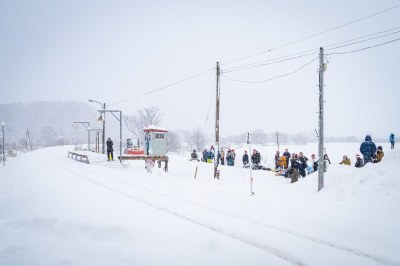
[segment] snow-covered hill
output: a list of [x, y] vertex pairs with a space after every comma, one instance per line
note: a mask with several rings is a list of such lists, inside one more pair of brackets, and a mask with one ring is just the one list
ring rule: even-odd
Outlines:
[[[7, 162], [6, 167], [0, 166], [0, 265], [284, 265], [400, 265], [400, 230], [398, 224], [400, 220], [400, 179], [400, 152], [384, 146], [385, 156], [380, 164], [369, 164], [361, 169], [339, 165], [338, 161], [345, 152], [353, 159], [359, 144], [335, 144], [328, 147], [332, 162], [325, 176], [325, 189], [317, 193], [317, 174], [312, 174], [292, 185], [289, 180], [266, 171], [253, 171], [255, 196], [250, 196], [249, 170], [239, 167], [221, 167], [221, 181], [212, 178], [213, 168], [212, 164], [198, 163], [197, 180], [193, 176], [197, 163], [188, 161], [184, 156], [170, 155], [169, 173], [155, 167], [152, 174], [145, 173], [143, 161], [126, 162], [127, 168], [116, 162], [106, 162], [103, 155], [89, 154], [90, 164], [80, 163], [67, 157], [67, 151], [73, 147], [52, 147], [24, 154]], [[275, 147], [258, 147], [264, 156], [263, 163], [268, 164], [272, 161]], [[303, 150], [307, 156], [317, 150], [314, 144], [299, 147], [289, 146], [289, 151], [297, 152]], [[236, 151], [238, 158], [243, 154], [239, 147]]]

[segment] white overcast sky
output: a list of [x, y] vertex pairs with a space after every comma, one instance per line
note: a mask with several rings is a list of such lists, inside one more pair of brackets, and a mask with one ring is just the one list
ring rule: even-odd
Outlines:
[[[227, 62], [289, 43], [398, 5], [400, 1], [342, 1], [271, 1], [98, 1], [14, 1], [0, 0], [0, 103], [70, 100], [86, 102], [89, 98], [107, 103], [111, 109], [122, 109], [124, 114], [132, 114], [139, 108], [152, 105], [159, 107], [164, 114], [163, 125], [171, 129], [183, 129], [204, 128], [208, 112], [207, 131], [212, 132], [215, 109], [215, 70], [201, 76], [149, 95], [116, 104], [112, 104], [170, 84], [214, 67], [218, 60], [222, 63], [221, 70], [230, 78], [249, 81], [261, 81], [294, 71], [317, 57], [320, 47], [395, 28], [400, 26], [400, 7], [309, 39], [231, 64]], [[390, 132], [400, 135], [399, 113], [400, 55], [400, 40], [389, 44], [355, 53], [327, 56], [328, 68], [325, 74], [325, 134], [329, 135], [361, 137], [368, 133], [374, 136], [388, 136]], [[309, 132], [318, 127], [318, 59], [292, 75], [261, 84], [240, 83], [221, 76], [221, 136], [259, 129], [269, 132]], [[304, 51], [314, 48], [315, 54], [297, 59], [261, 67], [228, 73], [229, 68]], [[350, 51], [400, 38], [399, 28], [385, 37], [341, 48], [330, 52]]]

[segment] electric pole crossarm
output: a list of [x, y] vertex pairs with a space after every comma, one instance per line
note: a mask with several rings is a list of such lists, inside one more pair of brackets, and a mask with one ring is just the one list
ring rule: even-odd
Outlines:
[[122, 112], [118, 110], [97, 110], [100, 112], [110, 112], [119, 122], [120, 120], [121, 119], [117, 117], [114, 113], [115, 112]]
[[81, 124], [85, 126], [86, 129], [90, 128], [90, 122], [75, 121], [73, 123], [77, 124]]

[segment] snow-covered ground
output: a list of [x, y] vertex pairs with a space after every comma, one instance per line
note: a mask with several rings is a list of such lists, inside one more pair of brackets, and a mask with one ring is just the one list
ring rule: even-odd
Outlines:
[[[400, 230], [398, 225], [400, 221], [400, 150], [389, 150], [389, 145], [383, 144], [385, 156], [380, 164], [369, 164], [360, 169], [339, 165], [342, 155], [347, 154], [353, 163], [360, 144], [327, 144], [327, 150], [332, 162], [325, 176], [325, 188], [317, 193], [317, 174], [312, 174], [292, 185], [289, 180], [267, 171], [253, 171], [255, 196], [250, 196], [249, 170], [240, 167], [243, 150], [239, 147], [235, 149], [238, 158], [236, 167], [221, 166], [221, 180], [214, 180], [212, 164], [189, 162], [185, 156], [170, 154], [169, 173], [155, 167], [152, 174], [146, 173], [143, 161], [129, 161], [126, 168], [117, 162], [105, 162], [105, 156], [91, 153], [89, 157], [91, 164], [80, 163], [67, 157], [67, 151], [74, 147], [61, 147], [47, 148], [24, 154], [8, 161], [5, 167], [0, 166], [0, 265], [255, 265], [400, 265]], [[270, 166], [277, 146], [257, 147], [261, 152], [264, 165]], [[307, 157], [318, 151], [316, 143], [302, 146], [288, 146], [290, 152], [303, 151]], [[197, 180], [193, 178], [198, 164]]]

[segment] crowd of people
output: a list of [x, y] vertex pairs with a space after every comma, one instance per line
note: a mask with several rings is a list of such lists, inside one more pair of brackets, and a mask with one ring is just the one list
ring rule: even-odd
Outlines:
[[[291, 182], [296, 182], [300, 176], [304, 178], [307, 175], [317, 171], [319, 166], [319, 158], [314, 154], [312, 154], [309, 160], [302, 152], [296, 153], [290, 153], [288, 149], [286, 149], [281, 156], [278, 150], [275, 155], [275, 163], [274, 168], [267, 168], [261, 164], [261, 155], [259, 151], [254, 148], [250, 157], [245, 149], [242, 158], [243, 168], [252, 168], [252, 170], [260, 170], [273, 171], [277, 174], [291, 179]], [[361, 159], [360, 154], [356, 154], [355, 167], [359, 168], [368, 163], [378, 163], [382, 161], [384, 154], [382, 146], [376, 147], [370, 135], [367, 135], [364, 142], [360, 146]], [[235, 165], [236, 154], [234, 149], [229, 148], [226, 153], [222, 147], [218, 152], [217, 157], [217, 163], [222, 165], [233, 166]], [[201, 161], [212, 163], [215, 159], [215, 150], [212, 145], [209, 149], [205, 148], [202, 153]], [[345, 154], [339, 164], [344, 165], [351, 166], [351, 159]], [[324, 171], [327, 171], [327, 165], [332, 163], [326, 153], [324, 155]], [[393, 150], [395, 143], [395, 137], [393, 133], [390, 133], [389, 140]], [[195, 149], [191, 155], [191, 160], [199, 160]]]

